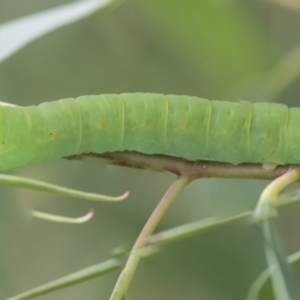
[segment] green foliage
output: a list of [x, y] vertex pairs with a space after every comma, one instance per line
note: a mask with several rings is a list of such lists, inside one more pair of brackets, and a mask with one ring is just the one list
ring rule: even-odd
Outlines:
[[[85, 20], [58, 30], [35, 41], [0, 65], [0, 100], [21, 105], [30, 105], [50, 100], [81, 95], [128, 92], [153, 92], [167, 94], [185, 94], [212, 99], [223, 99], [232, 94], [254, 95], [253, 100], [265, 100], [262, 81], [271, 75], [273, 87], [280, 88], [275, 94], [268, 92], [272, 99], [281, 92], [280, 103], [289, 98], [289, 106], [298, 105], [299, 83], [298, 51], [288, 55], [299, 42], [299, 12], [261, 1], [178, 1], [164, 1], [128, 0], [111, 12], [107, 11], [99, 12]], [[0, 277], [1, 286], [0, 298], [4, 299], [105, 260], [111, 256], [112, 249], [117, 245], [129, 250], [156, 203], [173, 179], [172, 175], [125, 169], [104, 165], [88, 158], [82, 162], [63, 161], [22, 168], [14, 172], [22, 176], [74, 187], [81, 190], [100, 191], [106, 194], [119, 194], [129, 186], [131, 190], [130, 200], [121, 204], [92, 204], [96, 210], [95, 218], [85, 225], [75, 226], [48, 223], [28, 217], [33, 209], [73, 216], [81, 215], [90, 208], [90, 204], [38, 193], [1, 188], [0, 215], [1, 222]], [[241, 221], [223, 224], [201, 236], [195, 236], [164, 248], [154, 259], [141, 262], [130, 292], [130, 299], [199, 299], [218, 300], [245, 299], [252, 282], [266, 267], [260, 231], [249, 222]], [[212, 216], [222, 219], [253, 209], [265, 183], [259, 181], [206, 179], [192, 184], [178, 200], [158, 227], [158, 231]], [[61, 298], [68, 299], [108, 299], [118, 276], [114, 273], [49, 295], [45, 299]], [[5, 22], [70, 1], [42, 2], [38, 0], [3, 0], [0, 6], [0, 21]], [[282, 210], [279, 225], [288, 253], [296, 252], [300, 247], [297, 228], [299, 224], [299, 206]], [[284, 74], [284, 85], [280, 76], [272, 76], [275, 69], [277, 74]]]
[[[268, 66], [268, 46], [266, 38], [267, 33], [258, 26], [249, 12], [246, 7], [244, 7], [237, 1], [226, 1], [222, 0], [212, 1], [200, 1], [188, 0], [183, 2], [179, 1], [169, 0], [163, 1], [155, 0], [153, 1], [139, 1], [139, 7], [142, 7], [149, 16], [153, 26], [161, 28], [163, 34], [167, 34], [171, 40], [177, 52], [179, 52], [185, 60], [199, 70], [203, 70], [214, 85], [224, 89], [229, 85], [233, 84], [249, 74], [262, 71]], [[199, 82], [201, 86], [205, 84]]]
[[[270, 273], [267, 269], [264, 272], [259, 275], [251, 287], [248, 295], [247, 300], [266, 300], [264, 299], [273, 300], [277, 300], [274, 295], [274, 292], [271, 280]], [[291, 255], [288, 259], [288, 260], [292, 268], [297, 279], [298, 284], [300, 284], [300, 252], [298, 252]]]

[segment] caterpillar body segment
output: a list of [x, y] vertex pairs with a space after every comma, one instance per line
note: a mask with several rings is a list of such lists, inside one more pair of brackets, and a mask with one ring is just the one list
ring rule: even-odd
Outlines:
[[138, 93], [116, 95], [84, 96], [43, 103], [37, 106], [19, 107], [0, 107], [0, 170], [7, 170], [21, 165], [53, 160], [67, 156], [92, 152], [97, 153], [130, 150], [150, 154], [168, 154], [192, 160], [206, 159], [237, 164], [245, 162], [256, 163], [293, 164], [300, 163], [300, 108], [290, 108], [281, 104], [240, 102], [214, 101], [188, 96], [182, 96]]

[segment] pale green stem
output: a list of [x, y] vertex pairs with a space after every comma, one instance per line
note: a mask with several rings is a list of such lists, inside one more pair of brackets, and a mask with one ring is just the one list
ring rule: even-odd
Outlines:
[[[261, 221], [262, 230], [265, 241], [265, 249], [267, 261], [270, 268], [275, 268], [275, 270], [272, 274], [272, 282], [274, 295], [276, 299], [280, 299], [290, 300], [299, 299], [299, 293], [294, 275], [286, 259], [281, 240], [275, 226], [275, 221], [269, 218], [277, 214], [275, 207], [275, 201], [282, 190], [292, 183], [299, 180], [300, 174], [298, 170], [292, 169], [288, 171], [288, 172], [274, 180], [265, 188], [260, 197], [255, 213], [256, 220]], [[263, 221], [259, 220], [263, 216]], [[265, 218], [266, 214], [268, 218]]]
[[[268, 268], [259, 275], [255, 280], [251, 286], [248, 292], [248, 294], [246, 300], [258, 300], [260, 295], [260, 294], [265, 287], [267, 283], [268, 280], [270, 280], [270, 277], [275, 270], [274, 266]], [[300, 260], [300, 252], [297, 252], [287, 257], [287, 259], [290, 265], [297, 265], [297, 267]]]
[[273, 180], [264, 190], [261, 194], [255, 213], [259, 213], [262, 208], [265, 207], [269, 207], [275, 205], [275, 201], [277, 198], [280, 192], [286, 187], [292, 183], [299, 180], [300, 176], [300, 175], [299, 171], [295, 169], [291, 169], [291, 170], [279, 177]]
[[[226, 219], [219, 220], [214, 217], [199, 221], [181, 225], [153, 235], [149, 238], [149, 244], [139, 252], [141, 257], [145, 257], [157, 253], [157, 246], [164, 245], [196, 235], [228, 225], [235, 222], [248, 219], [253, 212], [249, 211]], [[52, 291], [58, 289], [78, 283], [80, 281], [73, 281], [74, 274], [70, 274], [65, 277], [67, 285], [60, 285], [60, 279], [57, 283], [57, 286], [52, 282], [33, 289], [9, 299], [10, 300], [17, 300], [32, 299], [39, 295], [50, 293]], [[292, 199], [291, 201], [287, 200], [283, 202], [276, 203], [276, 206], [282, 206], [294, 203], [300, 199]], [[300, 254], [298, 254], [292, 258], [299, 260], [300, 258]], [[252, 289], [257, 289], [255, 282], [255, 287], [251, 288], [251, 295], [254, 293]], [[253, 296], [249, 296], [248, 300], [256, 299]], [[119, 256], [124, 256], [127, 252], [122, 252]], [[88, 274], [87, 270], [82, 270], [84, 273]], [[84, 275], [82, 281], [86, 280]], [[75, 273], [80, 274], [81, 271]], [[36, 291], [40, 291], [37, 295]], [[96, 276], [103, 275], [100, 274]]]
[[61, 278], [55, 280], [20, 294], [7, 299], [8, 300], [27, 300], [35, 298], [63, 288], [77, 284], [91, 279], [111, 272], [116, 270], [120, 268], [120, 264], [118, 260], [114, 259], [111, 259], [101, 263], [70, 274]]
[[56, 185], [50, 184], [43, 182], [16, 176], [3, 174], [0, 174], [0, 184], [17, 187], [24, 188], [46, 192], [50, 192], [62, 195], [89, 200], [98, 201], [120, 201], [126, 199], [129, 195], [129, 190], [126, 190], [122, 195], [115, 197], [104, 195], [93, 193], [89, 193], [63, 187]]
[[143, 249], [152, 233], [170, 206], [178, 195], [194, 178], [190, 177], [179, 177], [171, 186], [161, 200], [149, 218], [137, 239], [133, 247], [130, 255], [124, 268], [119, 277], [112, 294], [109, 300], [121, 300], [125, 296], [127, 292], [133, 277], [141, 256], [139, 252]]
[[91, 220], [94, 214], [94, 209], [91, 209], [88, 213], [83, 216], [76, 218], [67, 217], [58, 215], [52, 214], [47, 213], [34, 210], [32, 212], [33, 217], [44, 220], [52, 222], [60, 223], [77, 224], [81, 224]]

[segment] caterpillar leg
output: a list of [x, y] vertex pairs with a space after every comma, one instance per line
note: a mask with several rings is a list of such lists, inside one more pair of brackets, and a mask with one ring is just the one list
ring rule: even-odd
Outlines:
[[262, 168], [267, 171], [271, 171], [275, 170], [278, 165], [279, 164], [273, 163], [263, 163]]

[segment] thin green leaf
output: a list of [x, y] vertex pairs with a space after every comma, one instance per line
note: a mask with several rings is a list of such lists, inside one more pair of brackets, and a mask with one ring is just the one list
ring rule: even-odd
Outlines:
[[[264, 300], [266, 299], [271, 300], [275, 300], [270, 276], [270, 272], [273, 272], [273, 268], [270, 269], [272, 270], [268, 269], [261, 273], [257, 279], [255, 280], [250, 289], [248, 295], [247, 300]], [[300, 252], [298, 252], [291, 255], [288, 257], [288, 261], [293, 269], [299, 283], [300, 279]]]
[[300, 296], [299, 292], [294, 275], [287, 261], [280, 238], [275, 226], [274, 220], [269, 219], [265, 221], [263, 225], [264, 229], [264, 237], [266, 238], [265, 249], [268, 263], [270, 267], [275, 266], [272, 275], [273, 289], [277, 300], [299, 300]]
[[32, 212], [33, 217], [43, 220], [53, 222], [59, 223], [74, 224], [82, 224], [87, 222], [92, 219], [92, 218], [94, 214], [94, 209], [91, 209], [88, 213], [83, 216], [76, 218], [74, 218], [63, 216], [52, 214], [47, 213], [34, 210]]
[[275, 226], [274, 221], [269, 219], [265, 221], [261, 224], [265, 241], [265, 249], [269, 270], [261, 274], [251, 287], [248, 295], [247, 300], [261, 300], [265, 299], [272, 300], [296, 300], [300, 299], [298, 284], [294, 274], [286, 258], [280, 238]]
[[25, 17], [0, 25], [0, 62], [3, 61], [26, 45], [44, 35], [59, 28], [79, 20], [88, 16], [98, 10], [114, 2], [113, 0], [87, 0], [73, 3], [38, 13]]
[[93, 193], [84, 192], [77, 190], [67, 188], [56, 185], [50, 184], [40, 181], [25, 178], [17, 176], [4, 174], [0, 174], [0, 184], [7, 185], [5, 186], [10, 186], [24, 188], [28, 189], [54, 193], [82, 199], [97, 201], [121, 201], [125, 199], [129, 196], [129, 190], [126, 190], [122, 195], [115, 197], [109, 196]]
[[180, 240], [212, 230], [216, 229], [216, 228], [225, 226], [236, 221], [248, 218], [251, 214], [247, 212], [232, 217], [220, 220], [214, 217], [209, 218], [202, 220], [178, 226], [162, 232], [152, 235], [149, 240], [149, 244], [161, 245], [171, 243]]
[[111, 259], [101, 263], [84, 269], [48, 283], [27, 291], [21, 294], [14, 296], [6, 300], [19, 300], [32, 299], [66, 287], [80, 283], [103, 275], [114, 271], [120, 268], [120, 263], [115, 259]]

